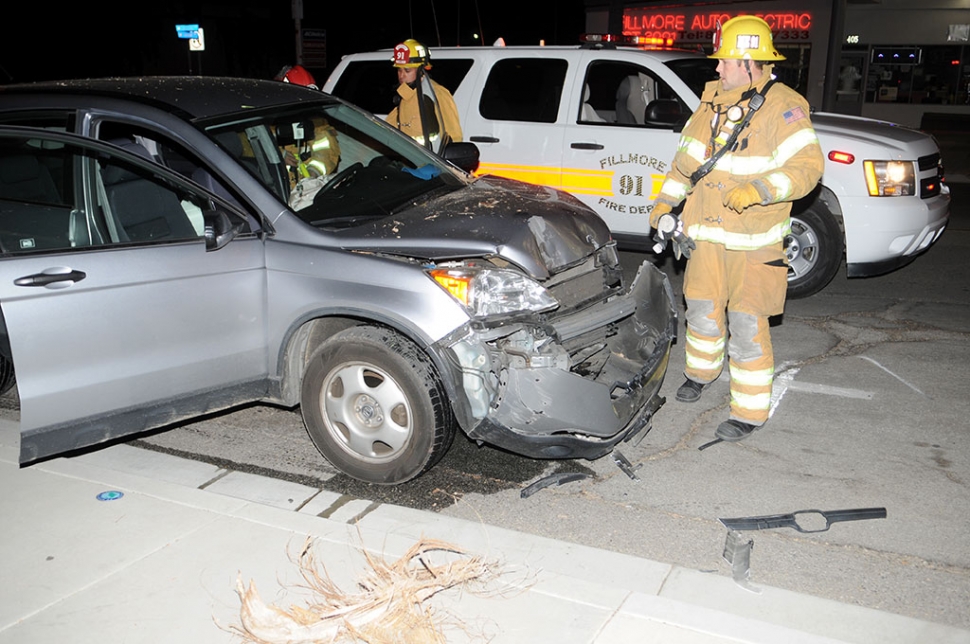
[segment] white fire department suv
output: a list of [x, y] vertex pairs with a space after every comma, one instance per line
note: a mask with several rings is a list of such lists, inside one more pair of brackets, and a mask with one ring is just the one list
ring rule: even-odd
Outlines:
[[[433, 48], [431, 76], [454, 93], [465, 138], [480, 148], [479, 174], [494, 174], [563, 189], [576, 195], [603, 217], [621, 246], [645, 248], [652, 245], [647, 217], [675, 151], [681, 127], [698, 104], [703, 84], [714, 77], [713, 61], [697, 53], [591, 45], [570, 47], [485, 47]], [[880, 121], [815, 112], [811, 115], [827, 159], [820, 187], [793, 207], [791, 235], [786, 239], [789, 264], [789, 297], [804, 297], [820, 291], [838, 271], [844, 253], [849, 277], [871, 276], [891, 271], [908, 263], [937, 240], [948, 223], [950, 198], [936, 141], [926, 133]], [[345, 56], [322, 89], [381, 116], [389, 113], [397, 84], [389, 50]]]

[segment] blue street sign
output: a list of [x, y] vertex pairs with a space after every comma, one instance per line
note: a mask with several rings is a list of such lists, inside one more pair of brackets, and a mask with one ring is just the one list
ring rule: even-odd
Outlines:
[[198, 39], [199, 24], [186, 24], [178, 25], [177, 23], [176, 28], [178, 38], [183, 39]]

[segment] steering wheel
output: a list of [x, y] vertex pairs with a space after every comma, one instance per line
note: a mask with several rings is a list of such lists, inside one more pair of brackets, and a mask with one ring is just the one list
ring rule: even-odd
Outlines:
[[319, 192], [316, 197], [318, 197], [327, 193], [335, 190], [342, 185], [353, 179], [354, 176], [365, 166], [360, 162], [356, 162], [339, 172], [330, 179]]

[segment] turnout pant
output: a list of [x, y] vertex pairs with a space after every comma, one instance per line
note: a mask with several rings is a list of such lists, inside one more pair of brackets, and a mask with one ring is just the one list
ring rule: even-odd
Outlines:
[[686, 360], [685, 374], [689, 379], [706, 384], [716, 379], [722, 370], [727, 349], [730, 368], [730, 418], [754, 425], [761, 425], [767, 420], [770, 407], [774, 365], [768, 318], [783, 311], [787, 287], [787, 266], [781, 243], [752, 250], [728, 250], [721, 244], [697, 241], [686, 268], [684, 290], [687, 307]]

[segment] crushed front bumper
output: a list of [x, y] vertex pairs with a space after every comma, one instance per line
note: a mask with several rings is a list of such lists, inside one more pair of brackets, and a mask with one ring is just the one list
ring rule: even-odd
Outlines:
[[[582, 311], [551, 320], [543, 342], [528, 351], [522, 349], [522, 343], [506, 344], [474, 335], [451, 347], [461, 365], [465, 394], [472, 402], [473, 416], [458, 419], [470, 438], [534, 458], [598, 458], [610, 452], [616, 444], [649, 430], [651, 418], [664, 402], [658, 393], [667, 369], [670, 347], [676, 335], [676, 316], [671, 288], [665, 274], [645, 261], [628, 292]], [[597, 353], [596, 360], [586, 357]]]

